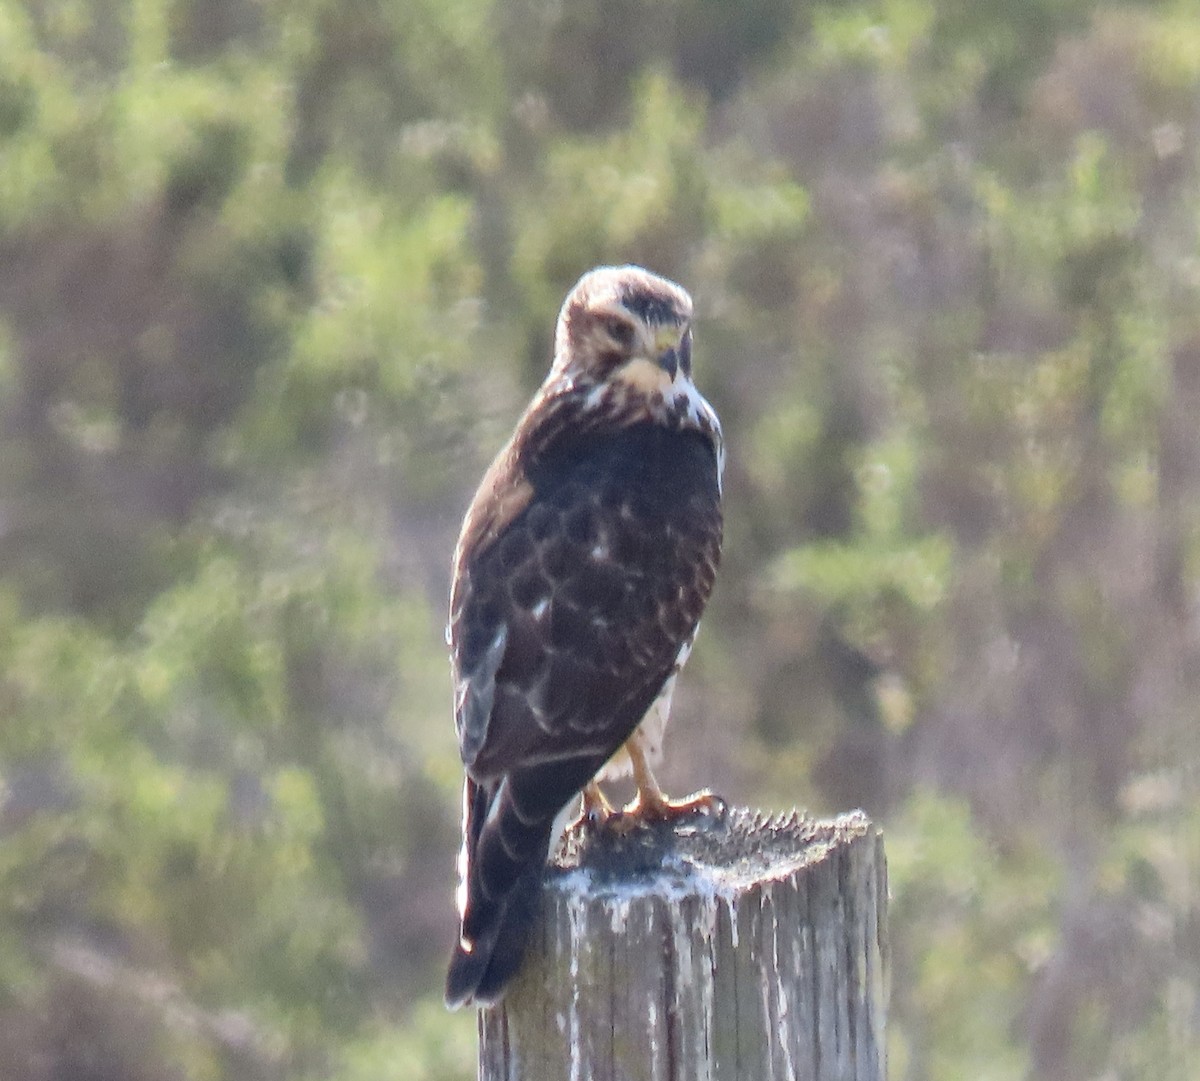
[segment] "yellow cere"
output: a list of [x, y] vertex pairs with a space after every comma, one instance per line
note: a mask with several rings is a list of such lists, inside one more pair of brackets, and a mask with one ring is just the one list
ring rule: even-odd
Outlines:
[[668, 325], [657, 326], [654, 333], [655, 351], [660, 354], [670, 349], [678, 347], [682, 339], [683, 327]]

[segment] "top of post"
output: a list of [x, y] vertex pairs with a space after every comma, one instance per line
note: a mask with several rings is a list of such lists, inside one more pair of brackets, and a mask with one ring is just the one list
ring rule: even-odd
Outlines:
[[788, 877], [804, 867], [823, 860], [831, 850], [876, 831], [863, 811], [853, 811], [831, 819], [817, 819], [799, 811], [769, 816], [743, 808], [730, 808], [722, 816], [697, 815], [695, 819], [638, 828], [625, 835], [577, 826], [566, 834], [550, 865], [547, 888], [569, 890], [579, 885], [576, 876], [587, 876], [589, 894], [627, 895], [741, 891], [756, 883]]

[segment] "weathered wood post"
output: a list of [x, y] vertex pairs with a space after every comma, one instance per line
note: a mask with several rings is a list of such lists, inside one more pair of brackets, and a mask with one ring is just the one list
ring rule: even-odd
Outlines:
[[860, 811], [823, 821], [794, 815], [769, 820], [735, 808], [723, 819], [635, 832], [625, 837], [572, 835], [550, 874], [541, 931], [521, 974], [502, 1003], [479, 1014], [479, 1081], [884, 1081], [887, 989], [886, 870], [881, 834]]

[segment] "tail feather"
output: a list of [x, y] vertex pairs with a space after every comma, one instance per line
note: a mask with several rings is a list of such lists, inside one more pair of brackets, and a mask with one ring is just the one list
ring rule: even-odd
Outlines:
[[470, 1003], [487, 1004], [496, 1001], [519, 968], [540, 909], [542, 874], [553, 838], [555, 818], [603, 763], [587, 759], [561, 762], [515, 772], [497, 781], [480, 782], [468, 776], [464, 793], [463, 851], [460, 860], [460, 936], [452, 954], [447, 977], [445, 999], [452, 1008]]
[[520, 878], [506, 898], [500, 915], [487, 934], [474, 940], [468, 953], [461, 940], [454, 948], [447, 975], [445, 999], [448, 1006], [454, 1009], [466, 1004], [489, 1005], [498, 1000], [521, 966], [533, 928], [539, 915], [542, 896], [540, 867]]

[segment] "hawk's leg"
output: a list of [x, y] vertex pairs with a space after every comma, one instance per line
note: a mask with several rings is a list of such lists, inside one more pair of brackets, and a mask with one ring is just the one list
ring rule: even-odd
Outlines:
[[582, 800], [580, 813], [577, 823], [587, 827], [603, 826], [618, 813], [604, 794], [597, 781], [593, 780], [584, 787], [581, 793]]
[[724, 814], [726, 807], [724, 800], [710, 791], [704, 790], [675, 801], [666, 797], [659, 786], [648, 763], [639, 737], [636, 733], [624, 746], [631, 761], [637, 793], [634, 799], [623, 811], [613, 826], [621, 832], [634, 827], [638, 822], [668, 822], [678, 818], [702, 814], [709, 814], [718, 817]]

